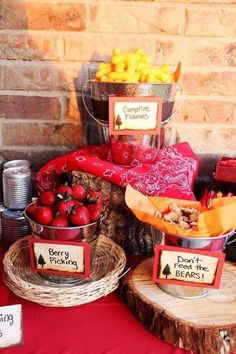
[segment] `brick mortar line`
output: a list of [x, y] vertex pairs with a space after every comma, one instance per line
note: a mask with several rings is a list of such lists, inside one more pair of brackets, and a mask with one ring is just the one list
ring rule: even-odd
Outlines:
[[0, 96], [12, 95], [13, 96], [18, 96], [37, 97], [46, 97], [55, 98], [66, 97], [70, 97], [70, 95], [68, 92], [62, 91], [47, 91], [21, 90], [0, 90]]
[[[128, 39], [132, 39], [137, 38], [137, 33], [122, 33], [116, 32], [118, 33], [104, 32], [90, 32], [82, 31], [84, 32], [70, 31], [60, 31], [46, 30], [48, 29], [42, 30], [31, 30], [25, 29], [27, 30], [18, 29], [20, 30], [10, 29], [0, 29], [0, 34], [7, 34], [18, 35], [22, 34], [29, 35], [40, 35], [45, 37], [55, 35], [59, 37], [64, 36], [78, 36], [78, 32], [80, 37], [88, 37], [89, 34], [92, 37], [96, 36], [104, 38], [104, 34], [105, 35], [110, 38], [116, 38], [116, 37]], [[204, 39], [208, 40], [210, 39], [213, 41], [217, 40], [221, 40], [226, 42], [235, 41], [235, 36], [213, 36], [215, 37], [210, 36], [196, 35], [198, 36], [191, 35], [187, 35], [159, 34], [139, 33], [139, 37], [147, 39], [150, 38], [157, 41], [158, 38], [163, 39], [171, 39], [175, 40], [190, 39]]]
[[11, 124], [49, 124], [47, 125], [54, 124], [60, 125], [65, 124], [72, 124], [76, 126], [76, 125], [80, 124], [80, 121], [78, 120], [69, 119], [59, 120], [50, 120], [33, 118], [29, 119], [10, 118], [8, 118], [0, 117], [0, 122], [2, 125]]
[[185, 101], [183, 100], [202, 101], [202, 100], [207, 102], [208, 101], [210, 102], [215, 101], [224, 103], [228, 102], [229, 103], [236, 103], [236, 98], [233, 94], [233, 96], [220, 96], [216, 95], [212, 96], [206, 95], [208, 96], [200, 95], [188, 95], [180, 94], [177, 98], [176, 100]]
[[[58, 98], [60, 103], [60, 99], [66, 98], [70, 98], [70, 93], [65, 91], [24, 91], [4, 90], [0, 90], [0, 97], [3, 96], [15, 96], [36, 97], [43, 97]], [[233, 94], [233, 96], [211, 95], [195, 95], [179, 94], [179, 95], [178, 99], [183, 100], [192, 100], [197, 101], [202, 100], [207, 101], [211, 101], [215, 100], [221, 102], [232, 102], [232, 103], [236, 102], [236, 98]], [[80, 94], [79, 90], [77, 93]]]
[[[13, 66], [17, 64], [19, 66], [40, 66], [42, 67], [46, 65], [54, 67], [58, 67], [62, 68], [67, 66], [71, 66], [73, 67], [80, 64], [98, 63], [100, 61], [81, 61], [83, 60], [77, 61], [58, 61], [52, 60], [54, 61], [42, 60], [16, 60], [0, 59], [0, 64], [7, 66]], [[183, 71], [184, 72], [195, 72], [199, 73], [218, 72], [236, 72], [236, 67], [231, 66], [229, 67], [220, 67], [216, 66], [212, 67], [210, 66], [184, 66]], [[151, 64], [155, 65], [159, 64], [153, 63]]]
[[66, 102], [67, 96], [64, 95], [63, 97], [62, 95], [58, 97], [58, 98], [60, 105], [61, 108], [60, 121], [63, 121], [67, 111]]
[[59, 146], [49, 146], [45, 145], [35, 146], [20, 146], [20, 145], [15, 146], [1, 145], [0, 150], [0, 151], [5, 150], [12, 151], [17, 150], [22, 152], [23, 151], [30, 151], [28, 152], [35, 151], [33, 152], [41, 151], [45, 151], [46, 148], [47, 150], [48, 151], [53, 151], [58, 150], [68, 152], [73, 151], [72, 148], [67, 148]]
[[177, 127], [177, 126], [181, 128], [182, 127], [193, 127], [191, 126], [197, 127], [201, 127], [203, 130], [208, 129], [212, 129], [212, 126], [214, 126], [214, 129], [219, 130], [220, 130], [223, 128], [229, 129], [230, 128], [235, 128], [235, 124], [234, 123], [230, 124], [220, 124], [216, 122], [214, 123], [205, 123], [204, 121], [204, 125], [202, 122], [197, 123], [195, 122], [188, 122], [186, 125], [186, 122], [177, 122], [171, 121], [169, 124], [173, 126]]
[[85, 1], [85, 6], [87, 18], [86, 19], [85, 26], [85, 30], [89, 32], [85, 32], [89, 34], [91, 32], [87, 30], [90, 28], [91, 28], [91, 16], [90, 5], [90, 1]]
[[2, 146], [2, 124], [0, 121], [0, 146]]
[[[154, 7], [170, 7], [191, 8], [209, 8], [209, 4], [211, 7], [218, 8], [227, 6], [228, 7], [232, 7], [233, 3], [223, 4], [225, 3], [206, 3], [188, 4], [180, 2], [174, 3], [174, 5], [171, 1], [169, 2], [156, 2], [154, 4], [151, 0], [148, 4], [147, 1], [140, 1], [137, 5], [137, 1], [122, 1], [116, 0], [116, 5], [121, 5], [124, 7], [135, 6], [144, 7], [146, 8], [147, 6]], [[112, 1], [106, 1], [98, 3], [96, 0], [70, 0], [71, 5], [72, 4], [82, 4], [105, 6], [113, 5], [114, 7], [114, 2]], [[57, 4], [65, 4], [63, 0], [34, 0], [35, 3], [43, 3], [52, 4], [50, 3]], [[25, 0], [22, 2], [26, 4], [28, 3], [32, 4], [32, 0]]]

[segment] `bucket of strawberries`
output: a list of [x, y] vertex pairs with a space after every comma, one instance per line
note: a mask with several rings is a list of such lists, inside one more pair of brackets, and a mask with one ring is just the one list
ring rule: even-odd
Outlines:
[[[106, 212], [103, 201], [102, 195], [100, 191], [90, 190], [86, 189], [82, 184], [77, 184], [73, 185], [60, 185], [54, 190], [43, 191], [39, 196], [35, 202], [28, 205], [24, 212], [30, 226], [32, 237], [50, 240], [88, 242], [90, 246], [90, 262], [92, 266], [95, 255], [101, 222], [104, 220]], [[42, 272], [41, 277], [54, 283], [74, 283], [78, 280], [74, 277], [43, 273]]]
[[39, 238], [53, 240], [69, 241], [92, 242], [99, 236], [99, 227], [105, 215], [105, 209], [103, 203], [103, 198], [101, 192], [97, 191], [89, 191], [81, 184], [76, 184], [72, 186], [66, 185], [59, 185], [56, 189], [42, 192], [36, 202], [29, 204], [26, 208], [24, 213], [29, 222], [31, 230], [33, 236]]

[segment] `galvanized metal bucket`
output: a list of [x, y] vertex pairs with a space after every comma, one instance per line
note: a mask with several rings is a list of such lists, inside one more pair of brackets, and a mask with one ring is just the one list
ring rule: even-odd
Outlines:
[[143, 83], [129, 83], [107, 82], [101, 82], [94, 80], [89, 80], [87, 86], [91, 96], [92, 105], [95, 117], [103, 123], [107, 123], [109, 114], [108, 110], [108, 106], [109, 96], [115, 95], [116, 96], [136, 97], [139, 96], [155, 96], [163, 98], [162, 122], [166, 122], [167, 120], [171, 119], [175, 100], [176, 93], [180, 87], [178, 83], [159, 84]]
[[[45, 239], [49, 240], [66, 241], [85, 242], [89, 243], [90, 249], [90, 265], [92, 266], [95, 257], [97, 244], [99, 235], [99, 231], [102, 220], [103, 222], [103, 217], [97, 221], [83, 226], [57, 227], [52, 226], [48, 225], [43, 225], [36, 222], [30, 218], [27, 214], [27, 209], [35, 203], [30, 203], [27, 207], [24, 212], [24, 214], [30, 226], [32, 236], [35, 238]], [[47, 281], [51, 283], [51, 285], [55, 284], [68, 285], [73, 285], [81, 281], [76, 277], [65, 276], [39, 272], [40, 276]]]
[[[186, 237], [168, 234], [163, 233], [151, 227], [151, 232], [153, 244], [162, 244], [170, 246], [186, 248], [197, 250], [216, 251], [223, 252], [226, 246], [236, 241], [236, 235], [234, 229], [223, 235], [212, 237], [203, 238], [191, 237]], [[209, 292], [209, 289], [194, 287], [173, 285], [169, 284], [159, 284], [160, 288], [167, 293], [176, 297], [188, 299], [199, 298], [206, 296]]]
[[[136, 83], [100, 82], [93, 79], [87, 81], [87, 85], [84, 85], [82, 89], [82, 100], [85, 108], [90, 117], [95, 121], [96, 121], [100, 130], [101, 142], [109, 143], [108, 121], [109, 115], [109, 96], [124, 96], [128, 97], [147, 96], [155, 96], [163, 98], [162, 115], [161, 121], [163, 125], [170, 121], [179, 110], [179, 107], [173, 111], [176, 94], [180, 90], [180, 86], [178, 83], [164, 84]], [[160, 148], [160, 140], [158, 136], [153, 136], [149, 139], [146, 133], [143, 141], [151, 140], [153, 145], [151, 145]], [[85, 97], [87, 93], [89, 93], [92, 105], [93, 113], [89, 110]], [[119, 138], [121, 141], [122, 135]], [[153, 143], [155, 139], [157, 140]]]

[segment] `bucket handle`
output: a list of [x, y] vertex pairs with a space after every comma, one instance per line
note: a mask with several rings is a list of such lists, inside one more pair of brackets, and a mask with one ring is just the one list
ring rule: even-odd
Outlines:
[[[229, 245], [235, 242], [236, 240], [236, 233], [234, 230], [234, 232], [229, 238], [229, 240], [226, 245], [228, 246]], [[230, 240], [231, 239], [233, 240]]]
[[[162, 127], [163, 126], [169, 122], [180, 110], [183, 102], [184, 101], [180, 102], [179, 101], [178, 105], [175, 110], [165, 121], [161, 122]], [[183, 89], [181, 85], [179, 84], [178, 83], [177, 92], [178, 92], [182, 93]]]
[[85, 108], [87, 112], [93, 120], [94, 120], [99, 124], [103, 125], [108, 126], [108, 124], [104, 122], [104, 123], [100, 120], [97, 119], [90, 111], [86, 103], [85, 97], [84, 93], [87, 92], [88, 92], [88, 87], [85, 85], [83, 85], [82, 90], [82, 100]]

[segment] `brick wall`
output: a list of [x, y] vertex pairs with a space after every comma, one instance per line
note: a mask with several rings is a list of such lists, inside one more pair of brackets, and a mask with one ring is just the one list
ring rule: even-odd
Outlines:
[[88, 129], [87, 118], [80, 104], [80, 113], [75, 107], [77, 103], [74, 91], [75, 80], [79, 91], [88, 78], [88, 63], [108, 59], [113, 47], [119, 47], [124, 50], [132, 50], [140, 46], [151, 56], [156, 64], [170, 63], [174, 68], [179, 60], [183, 63], [182, 85], [184, 90], [178, 100], [181, 105], [180, 111], [167, 129], [177, 134], [177, 141], [188, 140], [198, 154], [235, 154], [236, 148], [236, 68], [236, 0], [174, 0], [166, 1], [70, 0], [1, 0], [0, 9], [0, 153], [8, 159], [25, 157], [31, 159], [35, 164], [36, 168], [52, 158], [87, 143], [88, 134], [95, 134], [96, 130], [92, 126]]

